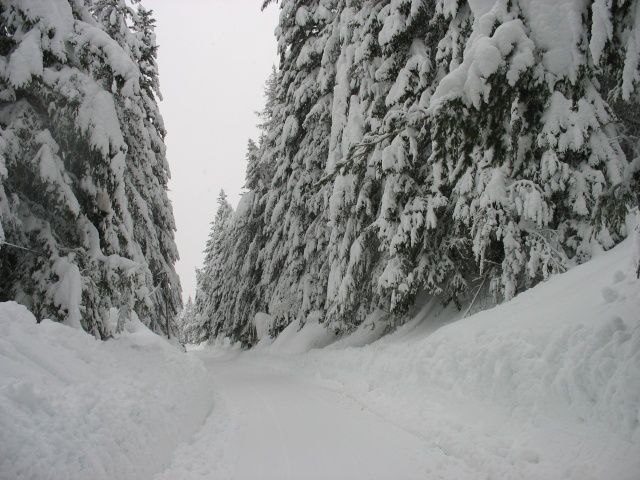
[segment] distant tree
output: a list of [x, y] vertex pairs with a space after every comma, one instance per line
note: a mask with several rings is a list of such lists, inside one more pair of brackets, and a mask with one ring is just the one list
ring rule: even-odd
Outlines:
[[202, 311], [210, 323], [210, 335], [214, 337], [220, 335], [229, 336], [247, 346], [254, 340], [252, 322], [255, 313], [268, 310], [268, 302], [264, 293], [263, 274], [266, 233], [264, 212], [272, 175], [271, 165], [265, 160], [270, 157], [265, 153], [273, 146], [266, 133], [274, 127], [274, 109], [277, 104], [277, 72], [274, 67], [265, 85], [265, 108], [257, 114], [261, 122], [259, 126], [261, 134], [257, 144], [252, 140], [248, 141], [246, 158], [247, 168], [245, 188], [249, 190], [242, 196], [237, 211], [229, 221], [224, 235], [211, 243], [210, 247], [226, 254], [221, 258], [212, 255], [212, 260], [205, 260], [203, 271], [209, 267], [211, 261], [220, 262], [224, 278], [202, 276], [201, 286], [202, 298], [207, 298], [209, 307], [202, 306]]
[[265, 244], [264, 219], [264, 207], [269, 175], [260, 164], [260, 149], [253, 141], [249, 140], [247, 152], [247, 178], [246, 187], [251, 189], [243, 194], [224, 242], [233, 246], [227, 249], [230, 254], [225, 258], [223, 270], [231, 273], [221, 287], [228, 293], [224, 296], [229, 300], [219, 305], [215, 312], [210, 312], [213, 337], [222, 332], [227, 335], [248, 345], [253, 339], [252, 325], [251, 321], [256, 313], [267, 309], [262, 282], [263, 260], [261, 254]]
[[227, 200], [225, 192], [221, 190], [217, 202], [218, 206], [215, 218], [211, 225], [211, 229], [205, 250], [204, 267], [196, 272], [197, 287], [195, 301], [195, 308], [196, 316], [202, 318], [197, 321], [200, 331], [196, 337], [203, 340], [210, 338], [215, 320], [215, 315], [220, 307], [228, 302], [233, 294], [226, 287], [232, 280], [233, 272], [225, 271], [225, 265], [235, 245], [230, 241], [229, 233], [233, 216], [233, 209]]
[[178, 315], [177, 322], [176, 322], [179, 329], [179, 339], [182, 344], [191, 344], [191, 331], [195, 322], [195, 313], [194, 304], [190, 295], [187, 301]]

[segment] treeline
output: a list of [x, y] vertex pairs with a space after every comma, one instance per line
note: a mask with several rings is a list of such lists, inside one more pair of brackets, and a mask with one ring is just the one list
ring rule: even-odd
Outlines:
[[228, 336], [247, 345], [253, 342], [252, 318], [256, 312], [267, 312], [274, 318], [273, 335], [297, 318], [303, 322], [310, 313], [319, 314], [329, 329], [350, 332], [375, 308], [387, 309], [398, 322], [423, 291], [462, 306], [481, 288], [487, 288], [499, 302], [550, 276], [589, 259], [597, 251], [611, 248], [626, 235], [624, 217], [638, 195], [638, 108], [640, 7], [637, 1], [590, 2], [526, 1], [469, 2], [461, 0], [283, 0], [277, 31], [280, 64], [267, 83], [261, 138], [248, 144], [246, 190], [235, 214], [222, 194], [209, 240], [192, 311], [194, 339]]

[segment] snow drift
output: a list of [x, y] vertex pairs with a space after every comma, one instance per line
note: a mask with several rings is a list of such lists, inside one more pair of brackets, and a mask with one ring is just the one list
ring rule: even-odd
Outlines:
[[503, 305], [448, 324], [455, 316], [450, 310], [420, 315], [393, 334], [360, 348], [368, 334], [371, 341], [380, 336], [380, 322], [370, 319], [352, 336], [341, 339], [326, 348], [292, 359], [291, 352], [300, 351], [303, 343], [313, 349], [316, 345], [303, 328], [297, 336], [285, 330], [283, 339], [262, 347], [254, 356], [270, 352], [272, 363], [287, 371], [293, 363], [300, 375], [345, 393], [382, 416], [419, 435], [427, 437], [432, 446], [465, 461], [472, 469], [494, 478], [587, 479], [635, 480], [640, 477], [640, 288], [632, 260], [632, 242], [630, 238], [608, 253], [535, 287]]
[[188, 356], [134, 319], [126, 325], [127, 329], [118, 339], [102, 342], [81, 331], [47, 320], [37, 324], [35, 317], [19, 304], [9, 302], [0, 304], [0, 479], [64, 480], [81, 479], [146, 479], [162, 468], [178, 444], [189, 439], [212, 409], [211, 382], [198, 358]]

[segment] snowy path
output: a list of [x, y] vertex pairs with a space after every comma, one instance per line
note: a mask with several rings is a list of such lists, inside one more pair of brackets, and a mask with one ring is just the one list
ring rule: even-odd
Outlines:
[[214, 376], [218, 397], [213, 412], [190, 444], [178, 449], [169, 468], [155, 479], [231, 479], [242, 480], [263, 479], [286, 480], [323, 479], [363, 479], [477, 478], [477, 472], [470, 472], [460, 461], [447, 456], [441, 450], [430, 448], [425, 440], [406, 431], [368, 411], [347, 396], [309, 384], [262, 366], [258, 359], [238, 356], [229, 358], [212, 356], [212, 352], [201, 352], [201, 357]]

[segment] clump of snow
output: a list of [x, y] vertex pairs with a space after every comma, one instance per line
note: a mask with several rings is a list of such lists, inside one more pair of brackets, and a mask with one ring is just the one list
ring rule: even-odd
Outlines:
[[370, 344], [381, 338], [384, 333], [389, 314], [383, 310], [377, 309], [367, 316], [354, 332], [338, 340], [328, 347], [331, 348], [360, 347]]
[[36, 30], [32, 30], [26, 34], [16, 50], [10, 57], [8, 71], [10, 84], [18, 89], [31, 81], [32, 76], [43, 76], [43, 54], [40, 48], [41, 38], [40, 31]]
[[487, 14], [476, 22], [479, 26], [474, 32], [468, 43], [463, 62], [455, 69], [450, 72], [438, 85], [431, 100], [430, 108], [434, 111], [445, 102], [453, 98], [461, 97], [466, 99], [479, 110], [482, 101], [487, 101], [492, 87], [490, 79], [501, 67], [507, 67], [506, 78], [510, 86], [514, 86], [526, 70], [534, 65], [534, 56], [535, 44], [527, 35], [527, 28], [520, 19], [513, 19], [501, 24], [493, 33], [492, 29], [500, 10]]
[[[41, 31], [48, 34], [42, 37], [42, 44], [51, 50], [58, 59], [63, 60], [67, 58], [67, 42], [73, 31], [74, 24], [74, 20], [71, 3], [66, 0], [17, 0], [11, 3], [25, 14], [28, 21], [34, 24], [38, 23]], [[83, 9], [76, 3], [76, 7], [81, 15]]]
[[68, 315], [64, 322], [68, 325], [79, 330], [82, 330], [81, 321], [82, 285], [82, 279], [79, 268], [73, 261], [75, 253], [70, 253], [65, 257], [60, 257], [52, 264], [52, 270], [58, 279], [52, 286], [53, 298], [55, 305], [68, 309]]
[[81, 331], [47, 320], [40, 323], [22, 306], [9, 302], [0, 304], [0, 453], [0, 479], [60, 479], [149, 478], [167, 466], [170, 454], [181, 442], [187, 441], [198, 428], [213, 406], [211, 383], [200, 360], [186, 355], [149, 330], [136, 318], [125, 324], [125, 330], [117, 339], [102, 342]]
[[254, 315], [254, 324], [256, 331], [256, 335], [258, 342], [264, 338], [268, 337], [269, 333], [273, 320], [272, 316], [265, 313], [259, 312]]

